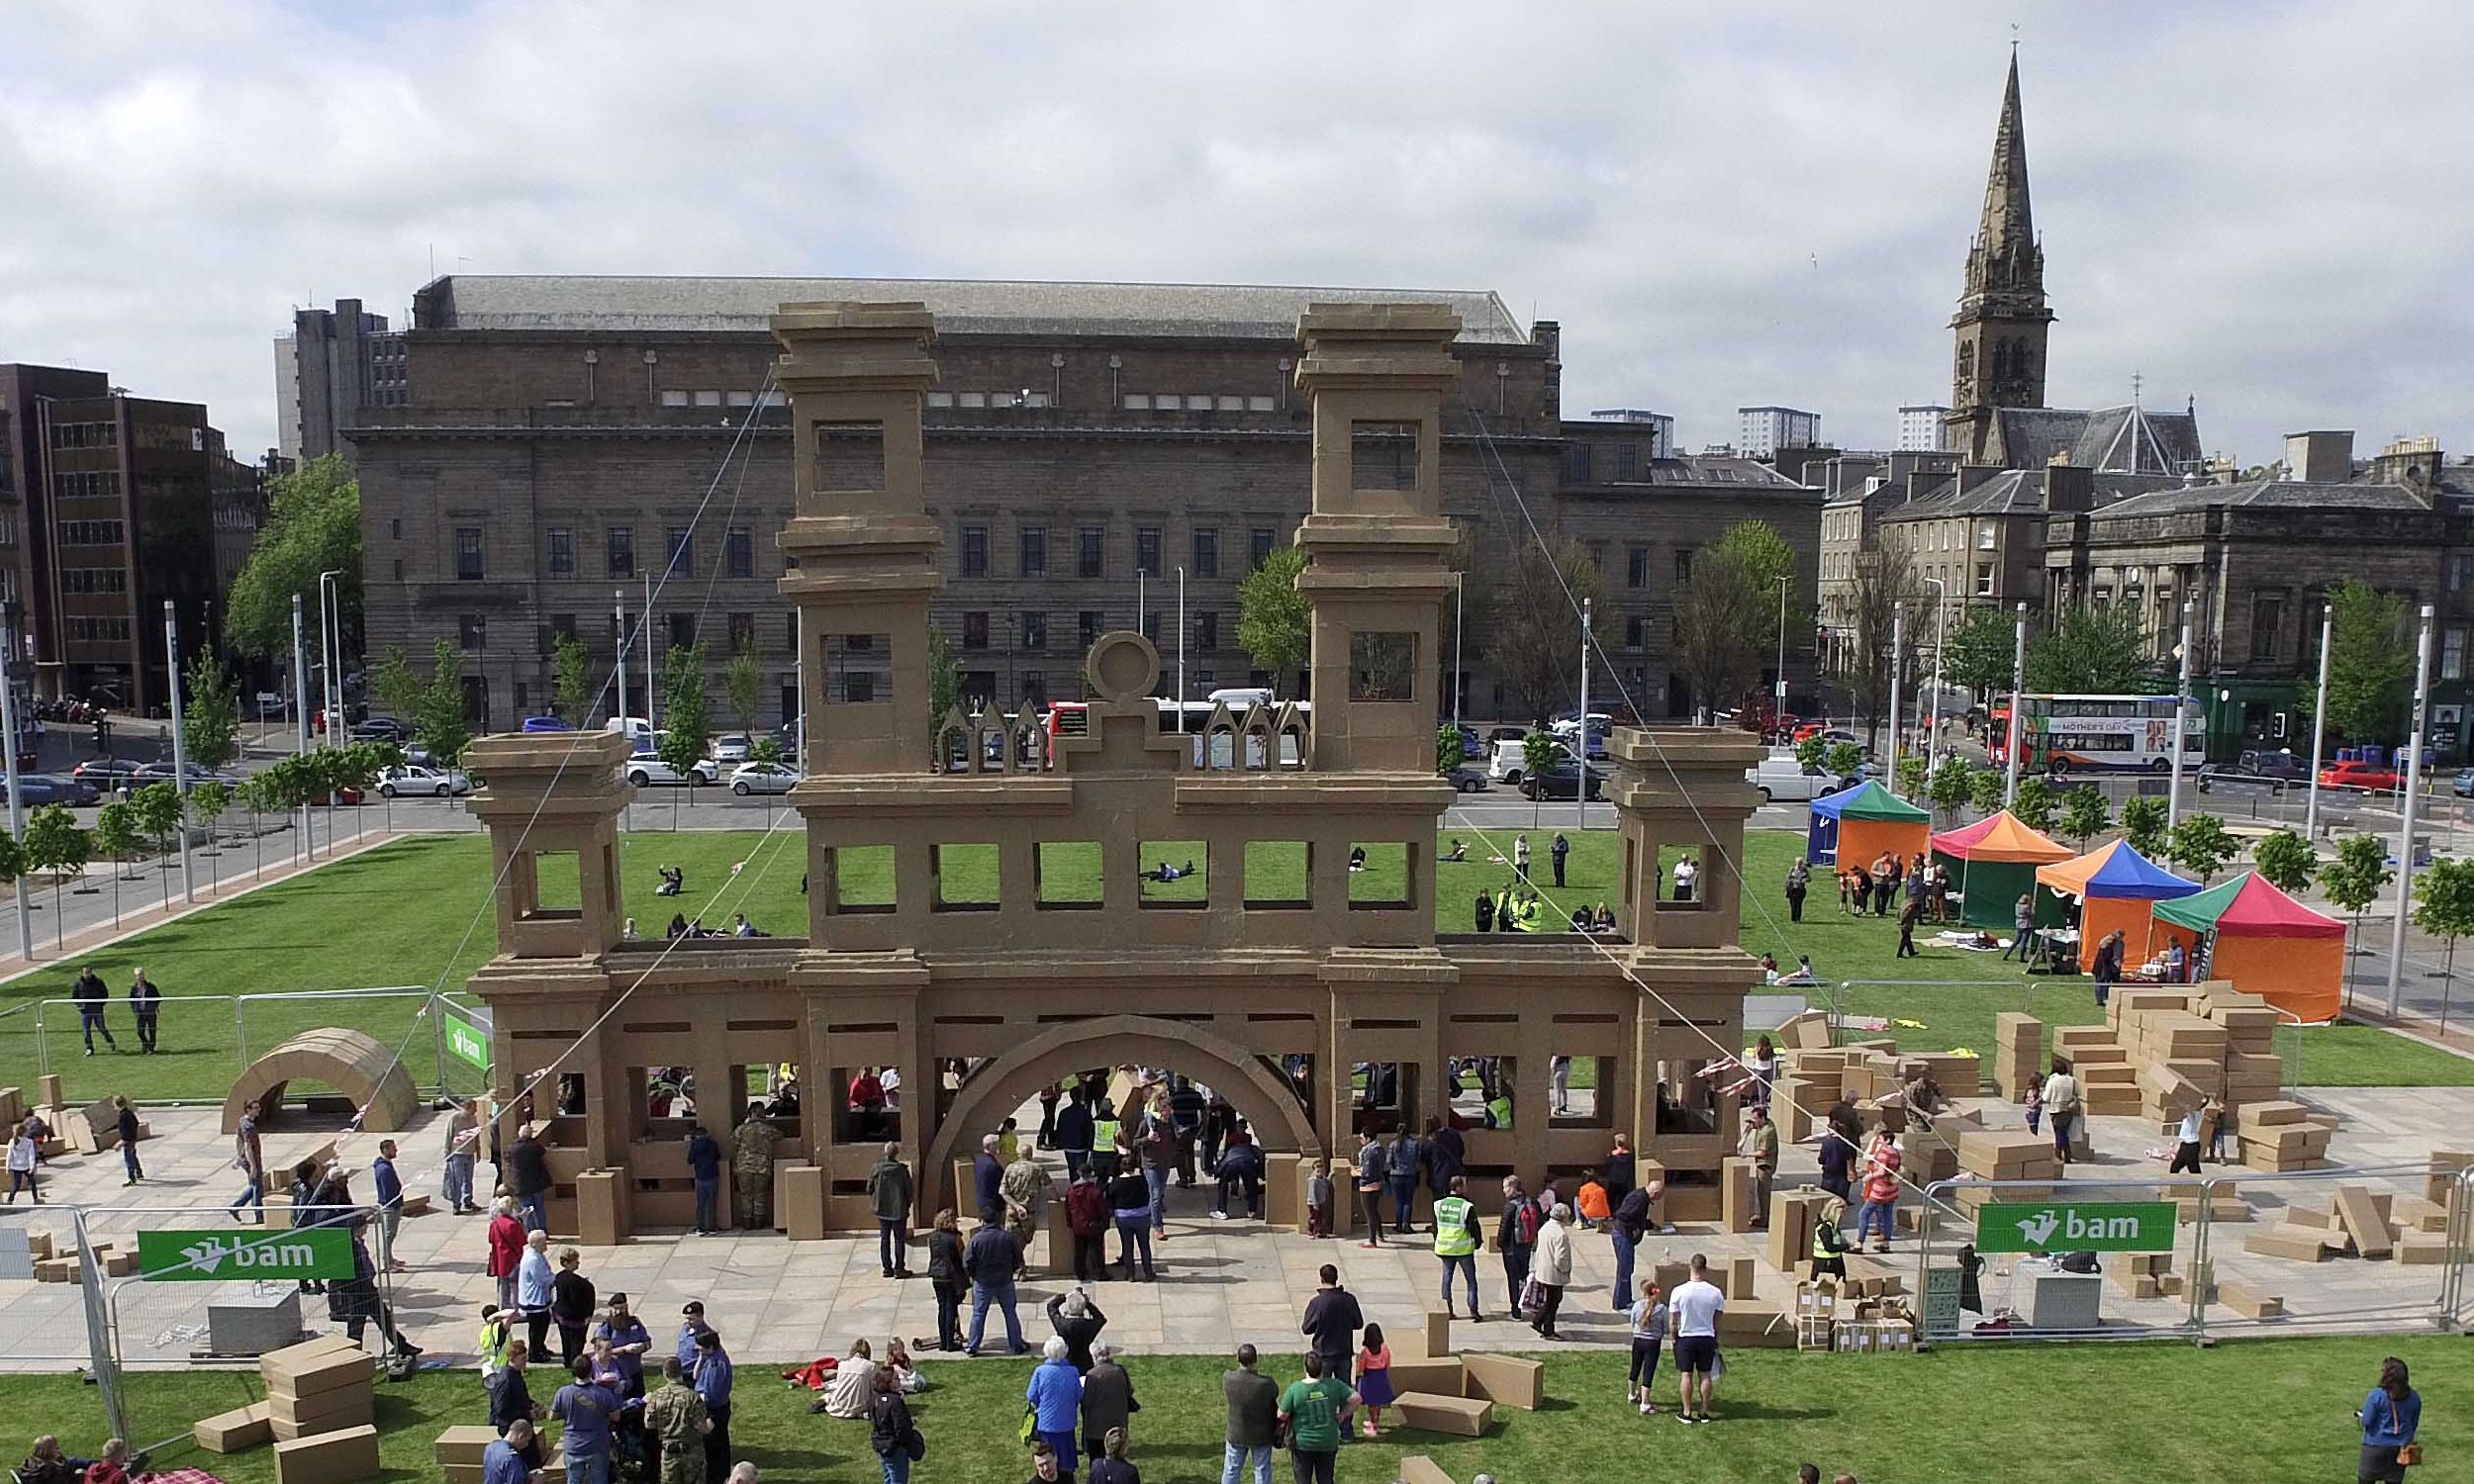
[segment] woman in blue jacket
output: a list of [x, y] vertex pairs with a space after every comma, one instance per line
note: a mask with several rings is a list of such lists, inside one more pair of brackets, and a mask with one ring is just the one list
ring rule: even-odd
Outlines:
[[1066, 1340], [1052, 1336], [1043, 1346], [1043, 1362], [1033, 1370], [1025, 1394], [1036, 1439], [1047, 1442], [1057, 1451], [1060, 1477], [1071, 1480], [1079, 1453], [1075, 1440], [1080, 1418], [1082, 1378], [1069, 1357]]
[[2357, 1479], [2364, 1484], [2403, 1484], [2410, 1460], [2409, 1451], [2415, 1441], [2421, 1411], [2420, 1397], [2410, 1386], [2407, 1364], [2393, 1355], [2383, 1360], [2378, 1385], [2369, 1392], [2358, 1414], [2363, 1434]]

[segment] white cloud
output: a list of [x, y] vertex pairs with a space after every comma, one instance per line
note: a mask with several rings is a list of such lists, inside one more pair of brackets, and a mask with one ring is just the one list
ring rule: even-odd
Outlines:
[[100, 5], [15, 4], [0, 60], [0, 357], [99, 365], [143, 394], [207, 401], [239, 449], [274, 441], [268, 342], [296, 305], [353, 294], [398, 317], [435, 255], [439, 269], [1090, 277], [1483, 287], [1566, 327], [1566, 407], [1650, 406], [1678, 415], [1687, 443], [1728, 437], [1737, 404], [1783, 402], [1818, 410], [1839, 441], [1886, 443], [1898, 403], [1947, 396], [1949, 317], [1978, 206], [2012, 14], [2022, 19], [2028, 140], [2053, 303], [2052, 397], [2065, 405], [2119, 401], [2137, 371], [2158, 405], [2197, 395], [2208, 443], [2258, 461], [2288, 425], [2355, 425], [2364, 441], [2427, 431], [2474, 452], [2461, 397], [2474, 157], [2456, 65], [2474, 40], [2474, 11], [2436, 3], [2023, 3], [1998, 16], [1960, 1], [1864, 6], [1260, 5], [1226, 12], [1163, 6], [536, 4], [506, 0], [375, 10], [230, 0]]

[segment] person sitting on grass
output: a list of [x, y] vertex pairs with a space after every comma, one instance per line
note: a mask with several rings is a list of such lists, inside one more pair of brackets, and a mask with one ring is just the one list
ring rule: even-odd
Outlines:
[[55, 1435], [45, 1435], [35, 1438], [26, 1461], [16, 1471], [17, 1478], [24, 1484], [79, 1484], [86, 1472], [96, 1460], [65, 1454]]

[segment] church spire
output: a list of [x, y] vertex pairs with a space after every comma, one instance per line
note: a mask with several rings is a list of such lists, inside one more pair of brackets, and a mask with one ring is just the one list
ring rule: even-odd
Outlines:
[[2041, 288], [2041, 251], [2035, 238], [2026, 156], [2017, 54], [2014, 46], [1995, 139], [1979, 229], [1970, 261], [1969, 288], [1972, 293], [2002, 287]]
[[2042, 246], [2036, 238], [2031, 206], [2016, 47], [2008, 69], [1978, 231], [1969, 244], [1961, 298], [1951, 324], [1955, 337], [1951, 413], [1948, 422], [1949, 445], [1977, 462], [1998, 462], [2002, 454], [1995, 409], [2040, 409], [2046, 404], [2046, 341], [2051, 315], [2044, 291]]

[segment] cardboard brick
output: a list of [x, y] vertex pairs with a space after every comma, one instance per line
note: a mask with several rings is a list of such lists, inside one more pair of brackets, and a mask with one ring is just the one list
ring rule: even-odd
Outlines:
[[1773, 1045], [1790, 1049], [1823, 1049], [1830, 1045], [1830, 1029], [1826, 1013], [1816, 1009], [1800, 1013], [1779, 1027], [1773, 1034]]
[[346, 1431], [275, 1443], [275, 1484], [345, 1484], [376, 1474], [380, 1469], [377, 1432], [372, 1426], [359, 1426]]
[[1422, 1356], [1404, 1357], [1395, 1354], [1392, 1362], [1391, 1381], [1396, 1391], [1411, 1390], [1447, 1395], [1467, 1394], [1466, 1371], [1461, 1357], [1450, 1355], [1431, 1357]]
[[278, 1429], [278, 1437], [307, 1435], [337, 1430], [373, 1420], [374, 1393], [364, 1390], [345, 1390], [323, 1394], [306, 1400], [289, 1402], [280, 1396], [269, 1395], [270, 1419]]
[[1740, 1233], [1751, 1231], [1754, 1226], [1754, 1166], [1752, 1160], [1736, 1157], [1727, 1157], [1722, 1162], [1722, 1219], [1727, 1232]]
[[374, 1360], [367, 1353], [355, 1352], [316, 1356], [318, 1363], [281, 1370], [261, 1369], [261, 1376], [270, 1397], [305, 1399], [340, 1390], [368, 1389], [374, 1376]]
[[[193, 1438], [199, 1447], [211, 1452], [228, 1454], [263, 1445], [274, 1440], [266, 1403], [259, 1402], [199, 1421], [193, 1429]], [[496, 1436], [489, 1428], [480, 1431]]]
[[2334, 1199], [2334, 1215], [2359, 1255], [2367, 1259], [2386, 1257], [2391, 1254], [2393, 1243], [2388, 1225], [2365, 1187], [2357, 1185], [2341, 1185], [2336, 1188]]
[[2218, 1284], [2217, 1300], [2246, 1318], [2263, 1319], [2282, 1317], [2284, 1313], [2282, 1296], [2262, 1294], [2243, 1286], [2228, 1282]]
[[2329, 1235], [2320, 1229], [2279, 1224], [2244, 1236], [2243, 1247], [2245, 1252], [2309, 1262], [2325, 1261], [2328, 1254]]
[[37, 1097], [40, 1107], [56, 1108], [64, 1103], [61, 1075], [47, 1073], [39, 1076]]
[[1749, 1298], [1755, 1295], [1758, 1260], [1750, 1256], [1738, 1256], [1727, 1259], [1724, 1271], [1724, 1292], [1730, 1300]]
[[1537, 1411], [1544, 1403], [1543, 1363], [1514, 1355], [1470, 1351], [1461, 1356], [1466, 1372], [1466, 1391], [1470, 1396], [1521, 1410]]
[[457, 1425], [444, 1429], [433, 1441], [433, 1457], [439, 1464], [463, 1464], [477, 1466], [482, 1462], [487, 1445], [498, 1438], [495, 1428], [481, 1425]]
[[2247, 1103], [2236, 1111], [2236, 1128], [2245, 1133], [2258, 1129], [2304, 1123], [2311, 1110], [2302, 1103], [2282, 1100]]
[[1453, 1477], [1431, 1459], [1421, 1454], [1412, 1454], [1402, 1458], [1397, 1466], [1397, 1484], [1457, 1484]]
[[2401, 1263], [2417, 1265], [2444, 1264], [2448, 1257], [2448, 1248], [2443, 1236], [2435, 1236], [2420, 1232], [2409, 1232], [2400, 1237], [2394, 1249], [2395, 1259]]
[[1490, 1422], [1494, 1403], [1485, 1399], [1421, 1392], [1403, 1392], [1396, 1395], [1393, 1405], [1403, 1425], [1410, 1428], [1473, 1438], [1482, 1436]]

